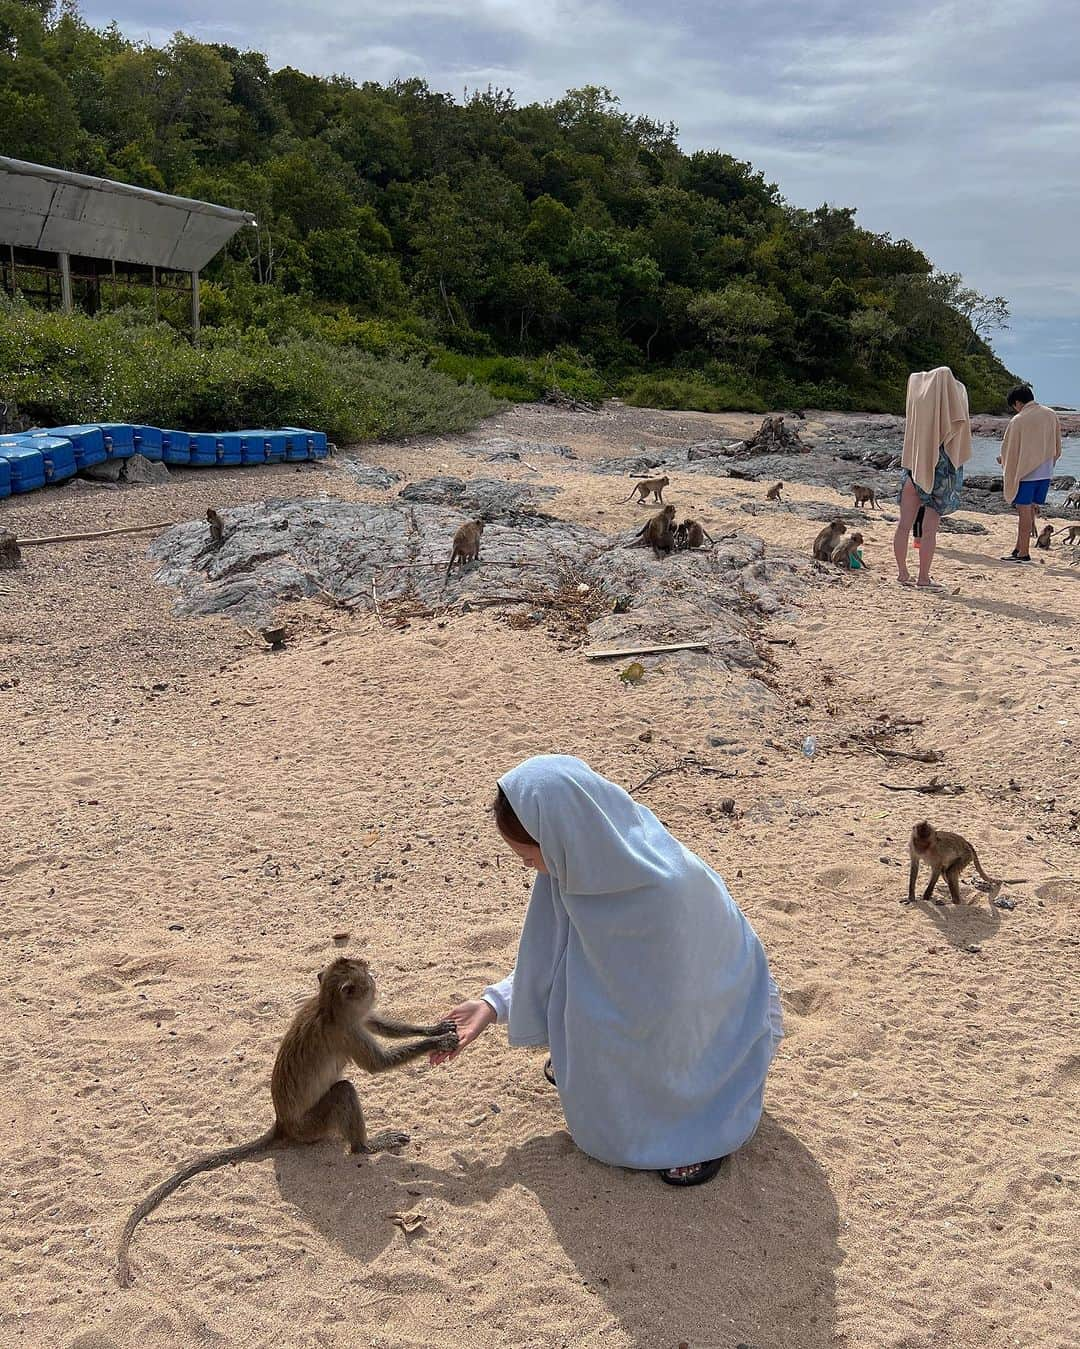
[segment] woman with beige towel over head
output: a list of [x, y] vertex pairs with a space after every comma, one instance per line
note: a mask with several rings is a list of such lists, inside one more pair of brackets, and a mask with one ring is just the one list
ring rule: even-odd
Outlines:
[[[900, 518], [893, 538], [899, 583], [927, 589], [933, 585], [930, 576], [940, 518], [957, 510], [964, 466], [972, 454], [969, 408], [966, 387], [958, 381], [947, 366], [930, 370], [910, 374], [907, 387], [905, 430], [902, 461], [904, 472], [900, 497]], [[918, 580], [913, 582], [907, 567], [908, 538], [921, 508], [924, 513]]]

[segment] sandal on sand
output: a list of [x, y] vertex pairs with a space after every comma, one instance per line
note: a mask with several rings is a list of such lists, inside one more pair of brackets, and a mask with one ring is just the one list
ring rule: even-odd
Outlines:
[[552, 1060], [548, 1057], [543, 1067], [543, 1074], [547, 1081], [554, 1086], [558, 1086], [553, 1071]]
[[[722, 1167], [725, 1158], [722, 1157], [706, 1161], [689, 1168], [671, 1168], [659, 1171], [659, 1176], [664, 1183], [677, 1187], [690, 1187], [706, 1183], [715, 1177]], [[681, 1176], [673, 1174], [676, 1169], [688, 1170], [689, 1174]]]

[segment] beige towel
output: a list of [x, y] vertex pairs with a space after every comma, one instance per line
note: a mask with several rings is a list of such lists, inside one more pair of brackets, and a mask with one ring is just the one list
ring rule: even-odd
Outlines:
[[948, 367], [938, 367], [929, 371], [911, 373], [907, 384], [906, 418], [902, 464], [909, 471], [916, 485], [926, 492], [932, 491], [939, 450], [942, 444], [953, 466], [959, 468], [972, 456], [968, 399], [965, 386], [956, 379]]
[[1057, 461], [1061, 454], [1061, 431], [1059, 419], [1052, 409], [1034, 402], [1026, 405], [1013, 418], [1006, 430], [1003, 440], [1001, 457], [1004, 475], [1004, 499], [1011, 505], [1017, 494], [1020, 482], [1032, 471], [1048, 460]]

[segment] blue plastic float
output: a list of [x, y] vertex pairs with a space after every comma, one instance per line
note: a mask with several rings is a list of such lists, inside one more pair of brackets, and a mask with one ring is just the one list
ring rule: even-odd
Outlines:
[[110, 459], [123, 459], [140, 452], [148, 459], [176, 466], [229, 466], [325, 459], [329, 451], [326, 433], [301, 428], [261, 429], [230, 432], [190, 432], [121, 423], [103, 423], [36, 429], [0, 437], [0, 498], [65, 481], [83, 469]]

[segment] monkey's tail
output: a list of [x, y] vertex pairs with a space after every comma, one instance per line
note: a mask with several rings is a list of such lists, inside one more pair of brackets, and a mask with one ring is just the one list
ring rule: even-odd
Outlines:
[[227, 1164], [255, 1158], [268, 1152], [280, 1137], [277, 1123], [254, 1140], [195, 1159], [159, 1185], [140, 1202], [128, 1218], [119, 1241], [117, 1257], [117, 1278], [121, 1287], [130, 1287], [131, 1274], [128, 1256], [128, 1249], [137, 1224], [179, 1187], [199, 1173], [216, 1169]]
[[1002, 879], [992, 877], [986, 873], [982, 866], [976, 850], [972, 846], [972, 855], [974, 865], [978, 873], [982, 878], [990, 887], [990, 898], [993, 899], [999, 894], [1004, 882]]

